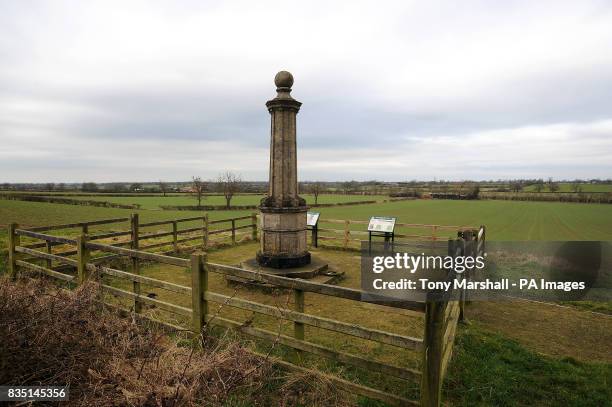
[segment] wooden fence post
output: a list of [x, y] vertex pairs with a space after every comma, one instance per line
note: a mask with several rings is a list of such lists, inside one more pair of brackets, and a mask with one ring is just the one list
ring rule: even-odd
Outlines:
[[208, 214], [205, 214], [203, 220], [203, 250], [206, 250], [208, 246], [208, 242], [209, 224], [209, 219]]
[[86, 224], [82, 224], [82, 233], [86, 235], [90, 232], [89, 231], [88, 224], [84, 223]]
[[[48, 254], [52, 254], [52, 244], [50, 241], [46, 241], [46, 250]], [[52, 269], [52, 261], [51, 259], [47, 259], [46, 263], [48, 269]]]
[[8, 226], [8, 251], [9, 261], [8, 268], [9, 276], [11, 279], [15, 279], [17, 274], [17, 267], [16, 263], [17, 257], [17, 252], [15, 251], [15, 247], [20, 245], [20, 236], [15, 234], [15, 230], [19, 227], [16, 223], [10, 223]]
[[235, 244], [236, 242], [236, 238], [235, 219], [231, 219], [231, 234], [232, 244]]
[[252, 228], [252, 239], [253, 241], [257, 241], [257, 237], [258, 233], [257, 232], [257, 213], [253, 212], [251, 216]]
[[[464, 239], [458, 240], [457, 242], [460, 246], [462, 256], [473, 256], [473, 253], [471, 251], [472, 246], [472, 242]], [[459, 315], [458, 319], [461, 323], [465, 321], [465, 314], [464, 310], [465, 306], [465, 302], [466, 290], [460, 290], [459, 297]], [[463, 273], [463, 279], [469, 278], [470, 270], [466, 269]], [[469, 239], [473, 237], [470, 233], [465, 236]]]
[[[134, 212], [131, 216], [131, 234], [132, 242], [131, 247], [134, 251], [139, 249], [139, 214]], [[140, 262], [138, 258], [134, 257], [132, 259], [132, 273], [140, 275]], [[142, 305], [139, 299], [136, 296], [134, 299], [134, 313], [141, 313], [142, 309]], [[137, 295], [141, 295], [141, 286], [140, 282], [133, 281], [133, 293]]]
[[442, 370], [443, 347], [445, 303], [433, 301], [427, 301], [425, 315], [425, 326], [423, 344], [423, 354], [422, 373], [420, 390], [421, 400], [421, 406], [426, 407], [439, 407], [441, 399], [441, 390], [443, 381]]
[[[297, 312], [304, 313], [304, 299], [305, 301], [304, 291], [300, 289], [293, 289], [294, 297], [294, 310]], [[294, 322], [294, 335], [295, 339], [301, 340], [305, 340], [305, 331], [304, 324], [300, 322]], [[301, 358], [302, 352], [296, 349], [296, 358], [298, 362]]]
[[207, 253], [201, 254], [191, 254], [191, 261], [192, 287], [192, 316], [193, 330], [196, 335], [201, 335], [206, 324], [206, 318], [208, 311], [208, 307], [207, 300], [203, 299], [205, 294], [208, 289], [208, 273], [206, 264], [207, 260]]
[[350, 220], [346, 220], [345, 223], [344, 234], [344, 238], [343, 245], [344, 249], [348, 248], [350, 232]]
[[82, 285], [86, 281], [88, 277], [87, 264], [90, 259], [90, 251], [86, 246], [87, 238], [86, 234], [82, 233], [76, 240], [77, 244], [77, 265], [78, 285]]
[[178, 253], [178, 241], [177, 243], [178, 237], [178, 226], [177, 221], [173, 221], [172, 223], [173, 249], [174, 253]]
[[477, 242], [476, 255], [479, 256], [484, 256], [485, 251], [486, 237], [486, 227], [483, 225], [481, 225], [478, 232], [477, 237]]

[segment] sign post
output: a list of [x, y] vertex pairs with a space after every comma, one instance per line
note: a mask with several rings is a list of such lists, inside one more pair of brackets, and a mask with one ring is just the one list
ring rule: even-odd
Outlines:
[[318, 222], [320, 214], [319, 212], [312, 212], [308, 211], [307, 214], [307, 228], [311, 230], [312, 232], [312, 236], [311, 240], [314, 247], [318, 247]]
[[380, 217], [374, 216], [371, 217], [368, 225], [369, 239], [369, 252], [371, 252], [371, 245], [373, 236], [377, 236], [384, 237], [385, 246], [385, 250], [387, 250], [389, 241], [391, 242], [391, 249], [393, 249], [394, 241], [394, 230], [396, 219], [395, 217]]

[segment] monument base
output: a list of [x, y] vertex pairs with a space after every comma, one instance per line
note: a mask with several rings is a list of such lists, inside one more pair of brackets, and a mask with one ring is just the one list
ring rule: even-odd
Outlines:
[[[330, 270], [327, 263], [313, 255], [309, 264], [291, 269], [280, 269], [268, 267], [264, 267], [259, 264], [255, 258], [242, 262], [239, 267], [246, 270], [292, 278], [307, 279], [318, 283], [329, 284], [333, 284], [343, 277], [344, 273]], [[233, 283], [246, 284], [258, 286], [264, 288], [275, 288], [272, 285], [234, 276], [225, 276], [228, 282]]]
[[252, 271], [263, 272], [269, 274], [277, 275], [285, 277], [309, 279], [322, 272], [326, 271], [328, 267], [327, 263], [315, 257], [311, 257], [310, 253], [308, 253], [308, 262], [299, 266], [295, 266], [291, 268], [285, 268], [271, 267], [261, 263], [259, 254], [256, 259], [250, 259], [241, 263], [242, 268]]
[[311, 256], [309, 252], [305, 252], [304, 254], [295, 256], [279, 255], [272, 255], [258, 252], [256, 256], [256, 260], [259, 265], [263, 267], [275, 269], [293, 269], [297, 267], [302, 267], [307, 265], [311, 263]]

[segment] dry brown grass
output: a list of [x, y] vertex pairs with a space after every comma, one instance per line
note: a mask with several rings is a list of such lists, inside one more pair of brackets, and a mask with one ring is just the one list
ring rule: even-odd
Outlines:
[[43, 282], [26, 280], [14, 284], [0, 277], [0, 385], [70, 385], [70, 405], [92, 405], [103, 406], [118, 405], [163, 406], [247, 404], [252, 405], [343, 405], [342, 399], [332, 385], [315, 378], [298, 376], [277, 370], [264, 358], [254, 356], [240, 341], [228, 336], [207, 337], [201, 348], [183, 340], [184, 345], [161, 332], [145, 328], [100, 307], [96, 300], [95, 285], [86, 285], [73, 292], [58, 290]]

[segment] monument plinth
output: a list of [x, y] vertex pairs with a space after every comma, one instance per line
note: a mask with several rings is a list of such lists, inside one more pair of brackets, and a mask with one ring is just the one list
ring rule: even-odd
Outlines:
[[300, 267], [310, 264], [311, 256], [307, 249], [307, 237], [306, 214], [308, 208], [304, 199], [298, 196], [296, 132], [296, 116], [300, 109], [301, 103], [291, 97], [290, 93], [294, 78], [289, 72], [281, 71], [275, 77], [277, 96], [265, 103], [271, 115], [271, 128], [269, 186], [268, 196], [262, 199], [260, 206], [261, 218], [261, 233], [260, 248], [256, 258], [259, 266], [280, 269]]

